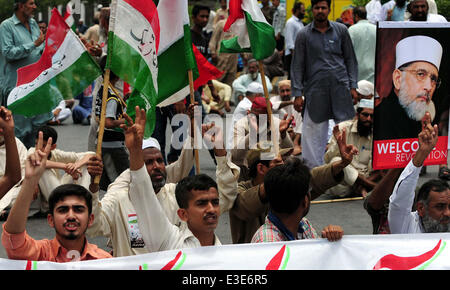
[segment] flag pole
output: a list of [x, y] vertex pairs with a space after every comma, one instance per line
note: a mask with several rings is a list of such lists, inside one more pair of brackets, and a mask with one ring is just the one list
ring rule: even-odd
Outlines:
[[[102, 102], [100, 120], [98, 133], [97, 144], [97, 148], [96, 153], [98, 157], [101, 157], [103, 136], [104, 134], [105, 123], [106, 107], [106, 102], [108, 94], [109, 83], [110, 73], [110, 69], [106, 69], [105, 71], [103, 83], [103, 89]], [[94, 182], [97, 186], [99, 184], [101, 176], [95, 176]]]
[[269, 98], [269, 94], [266, 82], [263, 61], [261, 60], [258, 61], [259, 65], [259, 69], [262, 83], [266, 102], [267, 106], [268, 118], [271, 130], [271, 137], [275, 151], [276, 156], [278, 156], [279, 150], [279, 143], [276, 132], [279, 130], [275, 130], [272, 115], [272, 109], [271, 104]]
[[[195, 121], [195, 117], [193, 116], [191, 120], [192, 124], [195, 124], [192, 127], [194, 131], [194, 154], [195, 160], [196, 174], [198, 174], [200, 173], [200, 169], [199, 158], [198, 149], [196, 149], [196, 143], [197, 145], [196, 138]], [[194, 99], [194, 84], [193, 73], [192, 69], [189, 69], [188, 72], [189, 83], [190, 89], [190, 103], [193, 104], [194, 104], [195, 100]]]

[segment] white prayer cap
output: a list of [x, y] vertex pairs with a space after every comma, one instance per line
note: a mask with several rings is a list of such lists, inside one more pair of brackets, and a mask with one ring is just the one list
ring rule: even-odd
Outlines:
[[260, 83], [256, 82], [253, 82], [248, 85], [246, 92], [254, 93], [258, 93], [263, 94], [263, 87]]
[[361, 99], [358, 105], [358, 108], [366, 108], [373, 109], [374, 107], [374, 99], [372, 98], [370, 99]]
[[156, 148], [161, 151], [161, 148], [159, 143], [156, 138], [150, 137], [148, 139], [144, 139], [142, 145], [142, 150], [143, 150], [147, 148], [152, 148], [150, 147]]
[[440, 43], [436, 40], [432, 38], [427, 36], [418, 35], [416, 36], [412, 36], [405, 38], [398, 42], [396, 49], [396, 68], [400, 68], [399, 67], [410, 62], [419, 61], [423, 61], [428, 62], [434, 65], [439, 70], [440, 63], [442, 57], [443, 49]]
[[362, 80], [357, 83], [358, 87], [356, 90], [358, 93], [364, 96], [374, 95], [374, 85], [370, 82], [366, 80]]

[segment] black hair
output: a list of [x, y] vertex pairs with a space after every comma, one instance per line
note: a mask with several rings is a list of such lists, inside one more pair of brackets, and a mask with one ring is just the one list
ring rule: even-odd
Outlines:
[[365, 8], [366, 7], [360, 6], [358, 6], [353, 9], [353, 13], [354, 17], [355, 15], [359, 17], [361, 19], [367, 19], [367, 12]]
[[[107, 55], [105, 55], [101, 57], [99, 64], [101, 69], [104, 75], [105, 71], [107, 58]], [[110, 80], [115, 80], [120, 78], [111, 70], [110, 71]]]
[[74, 184], [64, 184], [55, 188], [51, 193], [48, 200], [49, 208], [49, 213], [53, 215], [54, 210], [56, 203], [64, 199], [68, 196], [77, 196], [83, 198], [86, 202], [87, 207], [88, 209], [88, 213], [91, 214], [92, 212], [92, 194], [84, 187], [80, 185]]
[[264, 179], [264, 188], [271, 208], [276, 212], [280, 213], [291, 214], [296, 211], [308, 193], [311, 176], [309, 169], [299, 158], [288, 158], [283, 165], [276, 166], [268, 171]]
[[195, 5], [192, 9], [192, 11], [191, 12], [193, 17], [196, 17], [202, 9], [203, 10], [207, 10], [209, 14], [210, 12], [210, 8], [208, 6], [200, 5]]
[[197, 174], [199, 175], [190, 176], [183, 178], [177, 185], [175, 190], [175, 194], [176, 198], [179, 208], [187, 209], [189, 202], [192, 198], [192, 190], [208, 190], [212, 187], [218, 190], [217, 184], [212, 178], [205, 174]]
[[320, 2], [325, 1], [327, 2], [328, 6], [328, 8], [331, 8], [331, 0], [311, 0], [311, 7], [315, 7], [313, 6]]
[[258, 164], [262, 164], [266, 166], [267, 167], [269, 167], [270, 163], [270, 160], [263, 160], [259, 159], [251, 164], [249, 168], [249, 172], [248, 174], [251, 179], [256, 178], [257, 174], [257, 166]]
[[446, 181], [439, 179], [431, 179], [423, 184], [420, 188], [417, 195], [417, 202], [421, 201], [425, 203], [426, 204], [428, 204], [429, 194], [432, 191], [438, 192], [442, 192], [449, 189], [449, 185]]
[[304, 3], [300, 2], [296, 2], [293, 7], [292, 10], [294, 13], [298, 10], [300, 10], [303, 5], [304, 7]]
[[37, 130], [36, 139], [40, 138], [39, 137], [39, 132], [42, 131], [43, 133], [43, 140], [47, 142], [50, 137], [52, 138], [52, 144], [56, 144], [57, 142], [58, 135], [56, 130], [50, 126], [46, 125], [44, 125], [38, 128], [40, 129]]
[[19, 4], [27, 4], [25, 3], [29, 0], [14, 0], [14, 4], [13, 8], [14, 6], [14, 11], [17, 11], [19, 8]]

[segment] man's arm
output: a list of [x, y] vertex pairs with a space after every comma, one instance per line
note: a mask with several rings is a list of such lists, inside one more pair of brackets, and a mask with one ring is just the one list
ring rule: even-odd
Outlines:
[[436, 145], [438, 138], [438, 129], [437, 125], [432, 126], [430, 114], [427, 112], [425, 116], [425, 121], [422, 122], [422, 130], [419, 134], [418, 138], [419, 144], [419, 148], [413, 158], [403, 170], [396, 184], [393, 192], [389, 199], [389, 206], [388, 219], [390, 231], [394, 234], [411, 232], [414, 221], [414, 216], [411, 215], [411, 209], [413, 205], [415, 196], [415, 190], [421, 169], [425, 160]]
[[26, 165], [25, 178], [23, 182], [18, 196], [10, 212], [4, 228], [9, 234], [16, 234], [23, 233], [25, 230], [30, 205], [32, 201], [35, 188], [38, 184], [39, 180], [46, 168], [46, 163], [52, 142], [51, 138], [48, 139], [46, 147], [43, 147], [43, 133], [39, 132], [37, 150], [27, 158]]
[[220, 212], [222, 214], [227, 211], [233, 206], [237, 193], [237, 184], [240, 173], [240, 168], [231, 162], [231, 155], [226, 152], [224, 142], [223, 131], [213, 123], [209, 125], [203, 126], [204, 136], [207, 140], [214, 144], [214, 153], [217, 164], [216, 171], [216, 178], [218, 187]]
[[0, 198], [4, 196], [12, 187], [20, 181], [21, 177], [21, 165], [14, 132], [14, 123], [11, 111], [2, 106], [0, 108], [0, 136], [2, 135], [4, 139], [6, 155], [6, 159], [5, 174], [0, 179]]
[[338, 184], [343, 178], [343, 169], [351, 163], [354, 155], [358, 153], [357, 148], [351, 144], [347, 144], [346, 139], [346, 132], [345, 128], [339, 131], [339, 126], [335, 125], [333, 129], [333, 137], [336, 141], [337, 146], [341, 159], [332, 163], [313, 168], [311, 171], [312, 178], [311, 179], [312, 192], [311, 193], [312, 197], [310, 198], [314, 199], [321, 195], [328, 189]]
[[25, 58], [35, 49], [39, 47], [45, 40], [45, 35], [41, 33], [39, 37], [35, 41], [31, 41], [27, 43], [21, 44], [16, 44], [14, 40], [14, 34], [12, 26], [14, 24], [8, 25], [10, 24], [0, 25], [0, 35], [3, 35], [0, 39], [0, 43], [1, 53], [8, 61], [13, 61]]
[[127, 114], [123, 114], [129, 125], [121, 125], [125, 132], [125, 143], [130, 153], [130, 169], [131, 179], [129, 196], [138, 217], [139, 228], [145, 242], [147, 250], [151, 252], [170, 249], [172, 244], [178, 241], [176, 235], [179, 228], [171, 224], [156, 197], [150, 178], [145, 167], [143, 155], [142, 144], [144, 133], [146, 116], [145, 111], [136, 106], [136, 118], [135, 123]]

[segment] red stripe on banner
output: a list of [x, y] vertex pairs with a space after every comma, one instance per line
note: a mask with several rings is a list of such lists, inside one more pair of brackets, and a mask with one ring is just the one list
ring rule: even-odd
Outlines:
[[26, 266], [25, 270], [32, 270], [32, 261], [28, 260]]
[[46, 34], [45, 47], [40, 59], [36, 62], [27, 66], [22, 67], [17, 70], [17, 80], [16, 87], [30, 82], [37, 78], [42, 72], [52, 66], [52, 58], [55, 53], [63, 42], [67, 33], [70, 29], [56, 8], [53, 8], [51, 17]]
[[286, 247], [286, 245], [284, 245], [281, 249], [271, 260], [266, 267], [266, 270], [278, 270], [281, 264], [284, 254]]
[[[375, 170], [395, 168], [404, 168], [414, 156], [419, 147], [418, 138], [409, 138], [407, 139], [377, 140], [374, 141], [373, 146], [373, 169]], [[445, 164], [447, 163], [447, 154], [448, 140], [447, 136], [440, 136], [435, 147], [424, 162], [424, 166], [432, 165]]]
[[224, 31], [228, 31], [230, 27], [236, 20], [240, 18], [244, 18], [244, 12], [242, 8], [242, 0], [230, 0], [229, 5], [229, 15], [227, 20], [224, 26]]
[[421, 255], [412, 257], [400, 257], [392, 254], [382, 257], [376, 264], [372, 270], [377, 270], [385, 268], [393, 270], [409, 270], [418, 266], [422, 264], [433, 257], [437, 252], [440, 248], [441, 240], [439, 240], [438, 244], [431, 250]]
[[123, 0], [127, 3], [142, 14], [145, 17], [152, 27], [156, 39], [155, 40], [156, 53], [157, 53], [159, 48], [160, 34], [160, 29], [158, 13], [157, 8], [153, 1], [151, 0]]
[[162, 268], [160, 269], [163, 270], [170, 270], [174, 267], [176, 263], [179, 259], [181, 257], [182, 253], [183, 252], [179, 251], [174, 259], [172, 260], [166, 265]]

